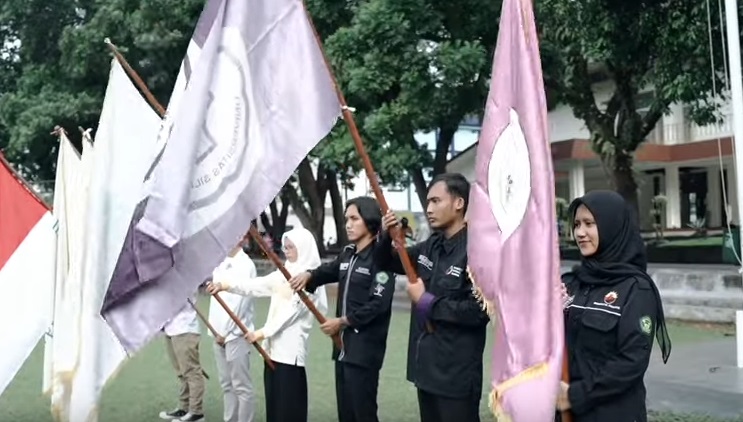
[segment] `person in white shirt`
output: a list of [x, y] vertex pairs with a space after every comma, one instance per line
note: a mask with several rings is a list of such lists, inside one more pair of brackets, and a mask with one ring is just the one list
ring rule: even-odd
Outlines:
[[[179, 311], [163, 328], [165, 335], [166, 349], [180, 382], [179, 407], [172, 411], [164, 411], [159, 413], [160, 419], [184, 421], [204, 421], [203, 402], [205, 387], [205, 374], [201, 366], [199, 353], [200, 331], [197, 315], [191, 304], [187, 303]], [[192, 301], [196, 299], [194, 294]]]
[[[224, 398], [223, 418], [225, 422], [253, 422], [255, 414], [255, 393], [250, 374], [250, 365], [249, 354], [251, 345], [243, 338], [243, 333], [220, 304], [212, 296], [209, 308], [209, 321], [218, 334], [214, 344], [214, 353]], [[257, 277], [256, 265], [243, 250], [241, 245], [237, 245], [214, 271], [212, 276], [212, 280], [249, 280]], [[221, 298], [251, 332], [254, 328], [253, 321], [253, 302], [251, 297], [226, 292], [219, 295]]]
[[[210, 293], [224, 290], [253, 297], [271, 297], [267, 320], [262, 329], [249, 333], [248, 340], [253, 341], [263, 340], [263, 346], [276, 368], [272, 370], [266, 365], [264, 369], [264, 385], [266, 400], [266, 422], [306, 422], [308, 413], [307, 378], [305, 368], [308, 352], [308, 338], [315, 318], [305, 305], [293, 291], [280, 271], [276, 270], [268, 275], [251, 280], [229, 278], [216, 279], [206, 288]], [[315, 239], [311, 232], [303, 228], [296, 228], [285, 233], [282, 238], [282, 247], [287, 258], [285, 266], [289, 273], [293, 275], [318, 267], [321, 262]], [[307, 294], [320, 312], [326, 314], [328, 306], [324, 287], [319, 287], [314, 294]]]

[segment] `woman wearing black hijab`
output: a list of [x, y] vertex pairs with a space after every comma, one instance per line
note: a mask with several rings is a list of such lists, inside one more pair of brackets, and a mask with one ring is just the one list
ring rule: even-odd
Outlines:
[[671, 351], [671, 343], [667, 332], [661, 298], [656, 286], [646, 271], [647, 264], [644, 245], [636, 218], [621, 196], [613, 191], [593, 191], [572, 202], [568, 214], [573, 216], [573, 233], [581, 253], [581, 264], [575, 271], [562, 275], [566, 290], [566, 338], [569, 360], [570, 383], [563, 383], [557, 406], [559, 410], [568, 410], [572, 413], [574, 422], [647, 422], [646, 391], [643, 379], [648, 366], [653, 344], [656, 336], [665, 364]]

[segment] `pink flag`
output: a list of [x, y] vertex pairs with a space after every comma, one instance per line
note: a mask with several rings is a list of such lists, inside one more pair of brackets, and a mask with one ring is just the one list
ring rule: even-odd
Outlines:
[[553, 420], [559, 384], [564, 343], [563, 317], [559, 282], [559, 252], [557, 240], [553, 169], [547, 129], [547, 115], [537, 35], [531, 0], [504, 0], [484, 122], [476, 153], [475, 181], [470, 196], [468, 258], [470, 273], [481, 296], [491, 311], [496, 332], [492, 361], [492, 378], [491, 409], [501, 421], [528, 422]]

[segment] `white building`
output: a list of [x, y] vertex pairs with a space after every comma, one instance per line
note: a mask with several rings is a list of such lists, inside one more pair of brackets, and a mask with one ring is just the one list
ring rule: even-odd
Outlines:
[[[716, 228], [725, 226], [726, 212], [724, 205], [723, 190], [727, 195], [732, 221], [737, 224], [738, 206], [732, 144], [732, 127], [731, 110], [729, 104], [724, 104], [720, 110], [725, 119], [721, 125], [699, 126], [691, 122], [683, 105], [673, 105], [669, 114], [663, 117], [636, 153], [634, 167], [639, 188], [639, 206], [643, 228], [648, 229], [652, 228], [651, 201], [655, 195], [664, 195], [667, 199], [665, 213], [660, 222], [668, 229], [688, 229], [690, 225], [703, 219], [707, 227]], [[611, 188], [607, 172], [591, 148], [589, 141], [589, 133], [583, 121], [576, 118], [569, 107], [561, 105], [549, 113], [549, 128], [555, 174], [557, 196], [569, 201], [593, 189]], [[475, 149], [474, 145], [452, 159], [447, 166], [447, 171], [463, 173], [472, 181], [474, 171]], [[609, 83], [601, 83], [594, 86], [598, 104], [608, 101], [611, 91]], [[638, 102], [648, 103], [652, 93], [642, 94]]]

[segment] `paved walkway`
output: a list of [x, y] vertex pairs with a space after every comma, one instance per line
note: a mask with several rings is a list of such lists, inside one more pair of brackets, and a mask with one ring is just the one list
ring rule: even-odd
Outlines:
[[[650, 270], [667, 269], [677, 269], [681, 270], [686, 269], [697, 271], [724, 271], [737, 272], [739, 268], [737, 265], [723, 264], [686, 264], [664, 263], [651, 263], [647, 265]], [[561, 261], [561, 266], [568, 269], [574, 265], [579, 264], [579, 261]]]
[[743, 415], [743, 370], [736, 367], [735, 348], [735, 337], [726, 337], [721, 339], [693, 344], [682, 344], [673, 348], [668, 364], [663, 365], [659, 351], [655, 350], [646, 379], [649, 406], [652, 410], [708, 414], [720, 418], [730, 418]]
[[[645, 381], [648, 391], [648, 406], [650, 410], [680, 413], [693, 413], [704, 414], [717, 418], [733, 418], [743, 416], [743, 369], [736, 368], [736, 352], [735, 337], [731, 336], [697, 343], [687, 343], [674, 345], [668, 364], [663, 365], [659, 349], [654, 351]], [[669, 268], [678, 269], [737, 271], [737, 267], [730, 265], [668, 264], [650, 264], [651, 269]], [[405, 277], [397, 279], [397, 286], [393, 306], [398, 309], [411, 309], [405, 290]], [[561, 265], [565, 271], [578, 262], [563, 261]]]

